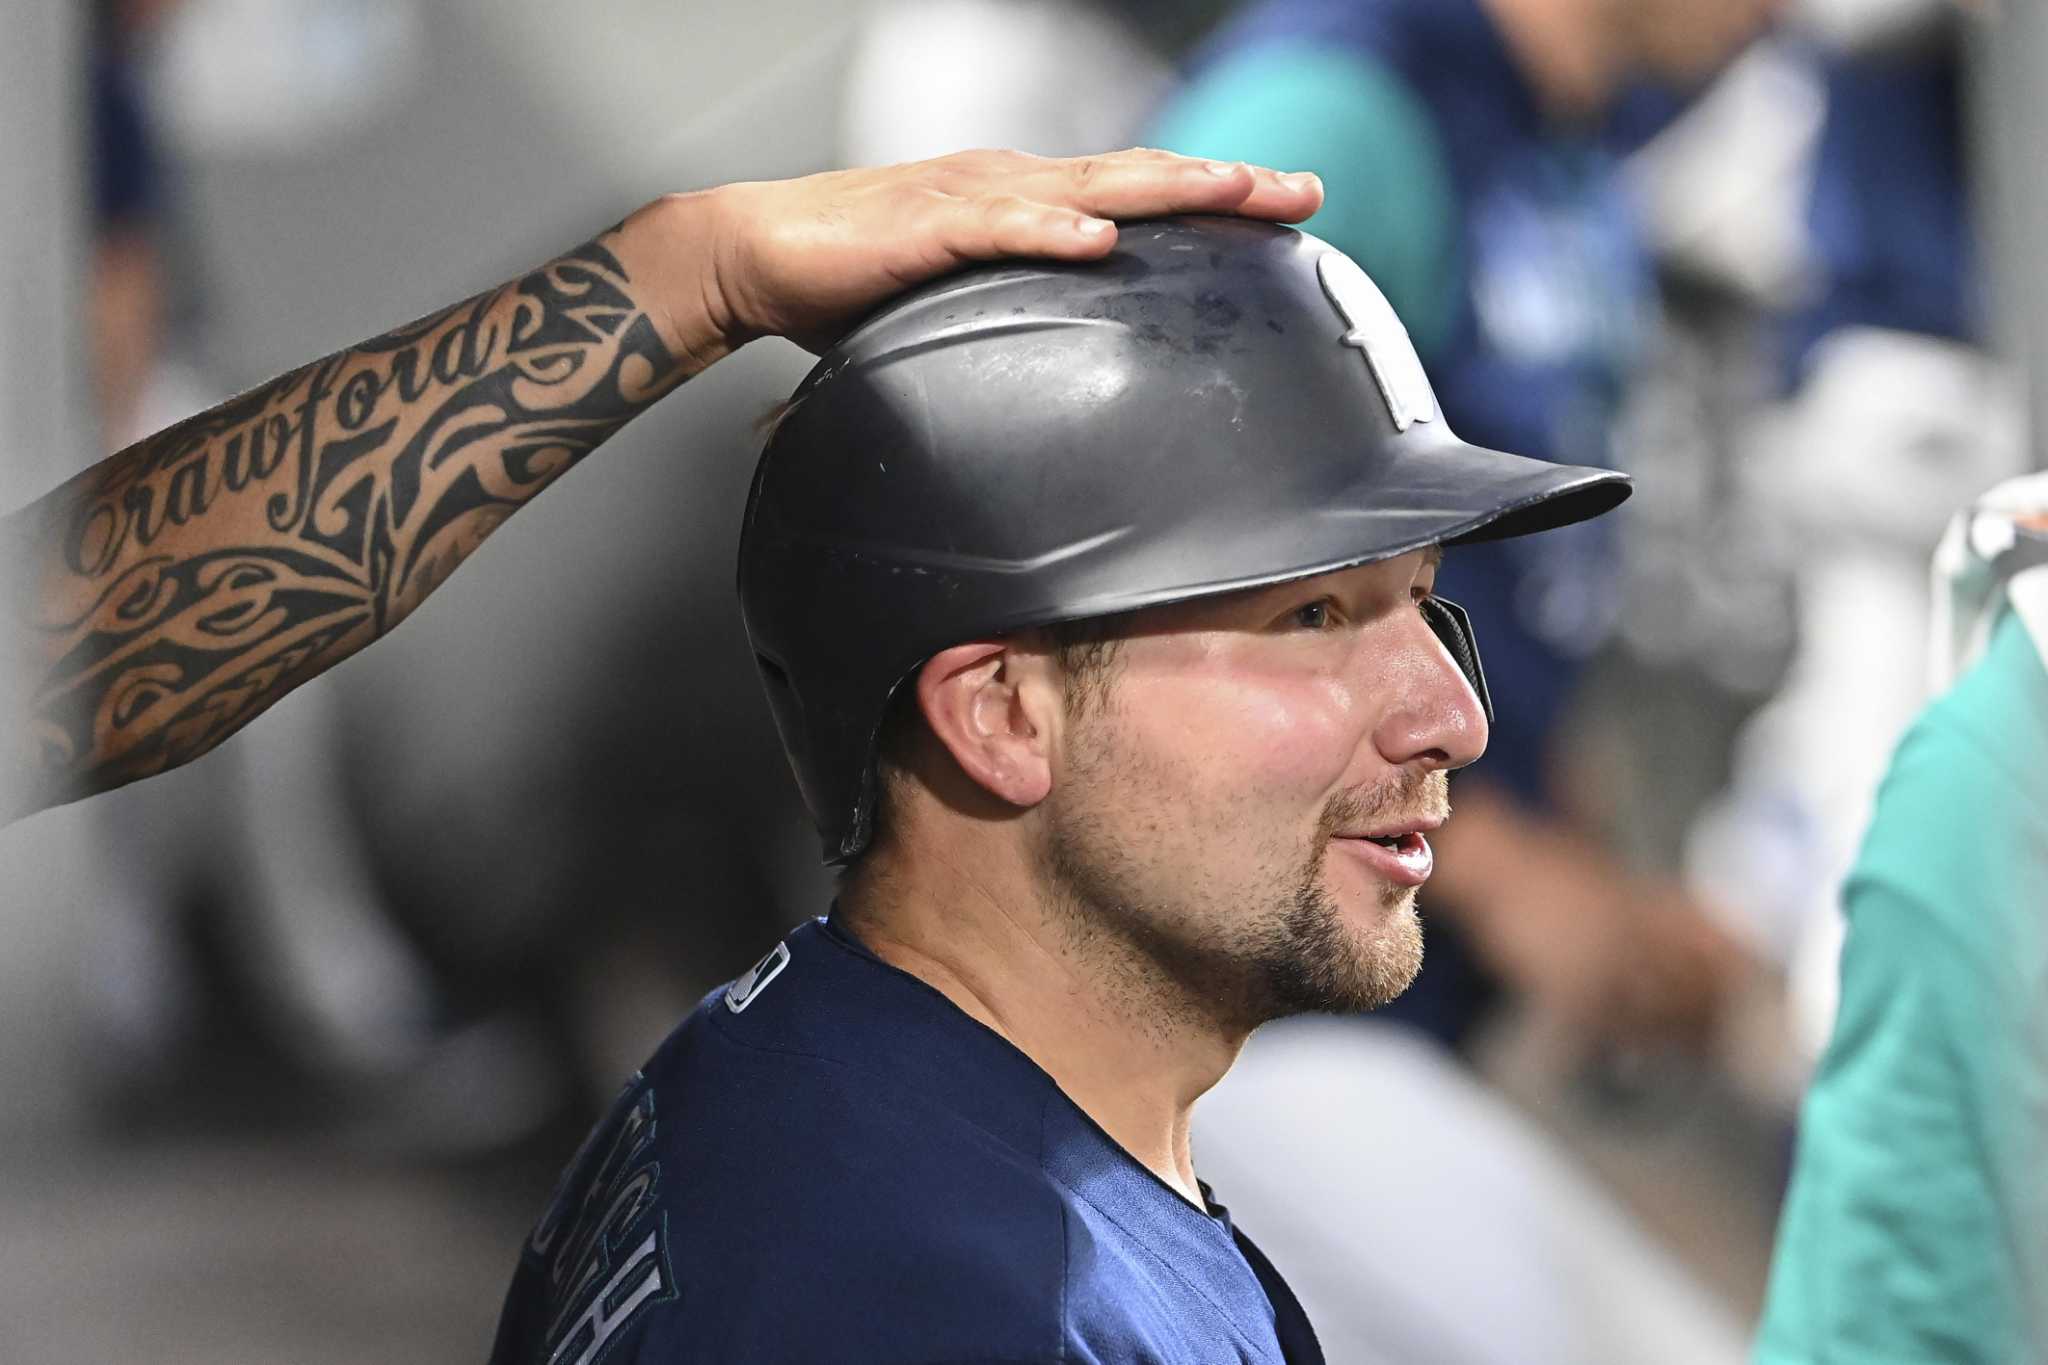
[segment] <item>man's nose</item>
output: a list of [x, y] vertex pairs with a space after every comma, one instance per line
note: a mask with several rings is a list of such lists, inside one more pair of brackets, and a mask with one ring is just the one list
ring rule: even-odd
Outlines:
[[1419, 611], [1403, 635], [1394, 666], [1387, 674], [1390, 697], [1373, 735], [1377, 749], [1388, 762], [1399, 765], [1417, 764], [1427, 769], [1456, 769], [1477, 760], [1485, 748], [1490, 734], [1484, 709], [1468, 678]]

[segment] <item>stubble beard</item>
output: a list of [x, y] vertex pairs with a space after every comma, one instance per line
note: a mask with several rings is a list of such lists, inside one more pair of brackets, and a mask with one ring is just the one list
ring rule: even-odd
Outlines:
[[1405, 992], [1420, 972], [1423, 954], [1423, 941], [1415, 890], [1388, 886], [1381, 891], [1379, 923], [1363, 928], [1347, 924], [1339, 907], [1320, 885], [1303, 887], [1288, 914], [1286, 938], [1262, 959], [1264, 1019], [1307, 1013], [1354, 1013], [1379, 1009]]
[[1086, 805], [1053, 819], [1042, 864], [1053, 900], [1061, 909], [1069, 947], [1104, 973], [1113, 998], [1128, 1002], [1150, 1032], [1163, 1033], [1194, 1026], [1246, 1033], [1272, 1019], [1307, 1013], [1357, 1013], [1382, 1007], [1406, 990], [1420, 970], [1424, 948], [1414, 889], [1383, 883], [1369, 916], [1348, 915], [1330, 891], [1328, 859], [1338, 830], [1364, 827], [1375, 819], [1445, 809], [1445, 776], [1441, 773], [1406, 775], [1370, 791], [1341, 793], [1322, 814], [1311, 846], [1269, 893], [1251, 893], [1253, 904], [1199, 904], [1200, 887], [1150, 893], [1147, 860], [1091, 820]]
[[1347, 792], [1332, 802], [1319, 821], [1314, 848], [1295, 885], [1291, 901], [1276, 921], [1254, 921], [1254, 930], [1278, 929], [1255, 937], [1249, 957], [1261, 984], [1256, 992], [1264, 1020], [1306, 1013], [1352, 1013], [1377, 1009], [1393, 1001], [1412, 984], [1422, 965], [1423, 941], [1415, 888], [1380, 884], [1376, 912], [1365, 926], [1350, 922], [1328, 888], [1328, 859], [1338, 831], [1371, 823], [1377, 815], [1409, 814], [1430, 799], [1425, 780], [1395, 782], [1369, 797]]

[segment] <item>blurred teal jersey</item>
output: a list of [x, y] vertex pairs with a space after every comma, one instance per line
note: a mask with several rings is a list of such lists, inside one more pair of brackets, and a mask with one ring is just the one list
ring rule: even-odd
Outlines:
[[1447, 341], [1455, 321], [1461, 281], [1457, 272], [1459, 234], [1452, 167], [1429, 111], [1396, 70], [1369, 54], [1306, 39], [1259, 44], [1223, 57], [1188, 86], [1157, 120], [1147, 136], [1157, 145], [1192, 155], [1319, 171], [1325, 183], [1325, 204], [1303, 226], [1351, 255], [1382, 288], [1424, 357], [1432, 357]]
[[1843, 893], [1848, 935], [1841, 967], [1842, 1001], [1834, 1033], [1805, 1104], [1795, 1170], [1781, 1227], [1755, 1360], [1759, 1365], [2030, 1364], [2048, 1359], [2041, 1316], [2048, 1285], [2048, 862], [2048, 673], [2022, 620], [2008, 613], [1976, 666], [1924, 712], [1902, 741], [1880, 790], [1873, 822]]

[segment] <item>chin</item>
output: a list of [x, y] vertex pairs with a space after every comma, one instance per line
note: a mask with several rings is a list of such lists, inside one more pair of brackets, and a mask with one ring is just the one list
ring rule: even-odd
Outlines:
[[1410, 988], [1421, 969], [1424, 948], [1416, 892], [1411, 888], [1393, 888], [1390, 903], [1383, 902], [1380, 915], [1365, 941], [1358, 943], [1357, 976], [1362, 988], [1355, 1009], [1374, 1010], [1392, 1001]]
[[1324, 879], [1325, 889], [1333, 901], [1344, 908], [1347, 919], [1357, 919], [1369, 928], [1379, 928], [1395, 915], [1414, 915], [1419, 888], [1399, 885], [1346, 861], [1340, 868], [1331, 868]]
[[1354, 885], [1335, 895], [1326, 884], [1296, 900], [1285, 954], [1267, 961], [1268, 1018], [1307, 1013], [1354, 1014], [1379, 1008], [1405, 992], [1420, 970], [1423, 947], [1414, 889], [1377, 882], [1369, 893]]

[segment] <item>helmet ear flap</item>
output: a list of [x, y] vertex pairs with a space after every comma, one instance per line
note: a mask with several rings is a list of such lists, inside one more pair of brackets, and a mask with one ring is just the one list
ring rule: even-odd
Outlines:
[[1434, 632], [1457, 663], [1475, 692], [1490, 726], [1494, 721], [1494, 712], [1480, 660], [1475, 636], [1467, 613], [1463, 608], [1445, 598], [1433, 596], [1422, 601], [1422, 610]]

